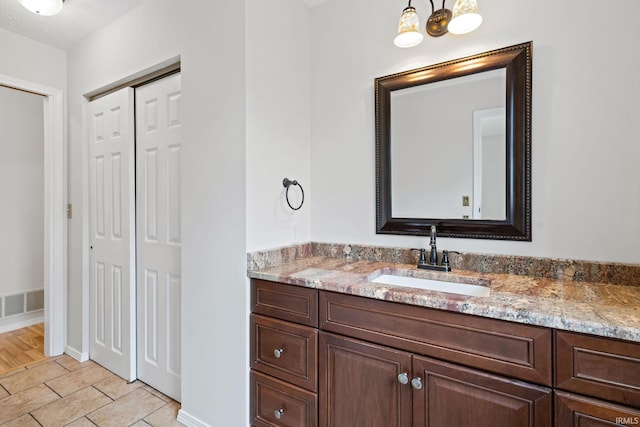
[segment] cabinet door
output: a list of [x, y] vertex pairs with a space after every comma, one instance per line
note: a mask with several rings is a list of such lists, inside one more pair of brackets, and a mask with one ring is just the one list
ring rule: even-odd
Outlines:
[[640, 425], [640, 410], [615, 404], [564, 392], [556, 392], [555, 397], [556, 427], [610, 427], [624, 425]]
[[490, 427], [550, 427], [552, 423], [552, 398], [550, 389], [518, 381], [444, 362], [422, 357], [414, 356], [413, 363], [413, 375], [421, 378], [422, 388], [413, 390], [413, 400], [414, 426], [444, 427], [457, 426]]
[[411, 355], [405, 352], [360, 341], [321, 332], [319, 350], [319, 370], [320, 374], [319, 397], [319, 425], [323, 427], [411, 427], [411, 386], [400, 382], [398, 376], [404, 373], [410, 380]]

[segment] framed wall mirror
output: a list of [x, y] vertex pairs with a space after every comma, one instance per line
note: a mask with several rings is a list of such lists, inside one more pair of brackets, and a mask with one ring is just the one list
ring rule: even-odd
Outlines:
[[475, 55], [375, 79], [376, 189], [376, 233], [383, 234], [428, 235], [431, 225], [437, 225], [438, 236], [531, 241], [531, 105], [532, 41]]

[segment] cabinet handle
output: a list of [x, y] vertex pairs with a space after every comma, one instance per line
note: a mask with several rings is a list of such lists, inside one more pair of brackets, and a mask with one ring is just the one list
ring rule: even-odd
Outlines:
[[404, 384], [408, 384], [409, 380], [408, 374], [406, 373], [402, 373], [397, 376], [399, 382], [404, 385]]
[[280, 408], [282, 409], [275, 410], [274, 413], [275, 418], [279, 420], [284, 414], [284, 409]]
[[421, 389], [422, 389], [423, 385], [422, 384], [422, 380], [418, 377], [416, 377], [411, 380], [411, 384], [413, 388], [418, 390]]
[[275, 349], [274, 351], [274, 355], [276, 358], [280, 358], [281, 357], [283, 352], [284, 352], [284, 349], [280, 349], [282, 348], [278, 349]]

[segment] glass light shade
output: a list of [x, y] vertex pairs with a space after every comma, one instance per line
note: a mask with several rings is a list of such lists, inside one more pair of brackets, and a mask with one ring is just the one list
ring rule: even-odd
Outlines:
[[399, 47], [404, 48], [413, 47], [421, 43], [424, 37], [419, 29], [419, 19], [414, 7], [409, 6], [403, 10], [399, 23], [397, 35], [394, 40], [394, 44]]
[[482, 17], [479, 13], [477, 1], [475, 0], [457, 0], [453, 8], [452, 18], [448, 26], [448, 31], [454, 34], [464, 34], [472, 31], [479, 27], [482, 22]]
[[45, 16], [52, 16], [57, 14], [61, 11], [63, 4], [63, 0], [18, 0], [25, 8], [34, 13]]

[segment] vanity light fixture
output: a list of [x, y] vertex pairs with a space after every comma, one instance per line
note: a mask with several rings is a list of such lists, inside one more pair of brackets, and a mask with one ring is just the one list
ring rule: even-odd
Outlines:
[[[426, 27], [426, 31], [430, 36], [437, 37], [441, 36], [449, 32], [453, 34], [464, 34], [475, 30], [482, 22], [482, 17], [479, 13], [477, 0], [456, 0], [452, 11], [445, 8], [445, 0], [443, 0], [441, 9], [435, 10], [433, 0], [429, 0], [431, 4], [432, 12], [427, 21]], [[416, 46], [421, 43], [424, 37], [419, 29], [419, 19], [415, 8], [411, 6], [411, 0], [409, 0], [408, 6], [403, 10], [400, 20], [397, 34], [394, 40], [396, 46], [404, 48]]]
[[394, 44], [399, 47], [406, 48], [415, 46], [421, 43], [424, 37], [423, 36], [419, 29], [419, 19], [417, 14], [415, 8], [411, 6], [411, 0], [409, 0], [408, 6], [404, 9], [400, 18], [397, 35], [394, 40]]
[[21, 5], [30, 11], [36, 14], [44, 16], [52, 16], [57, 14], [61, 11], [63, 4], [64, 0], [18, 0]]

